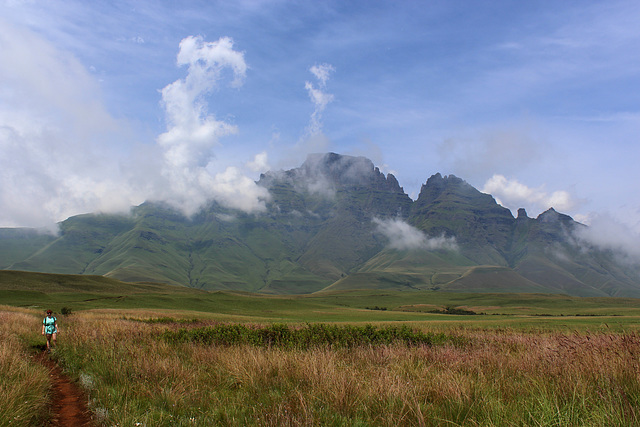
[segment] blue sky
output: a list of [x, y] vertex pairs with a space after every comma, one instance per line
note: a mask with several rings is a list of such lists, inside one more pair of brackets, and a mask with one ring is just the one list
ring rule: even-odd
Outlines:
[[513, 210], [523, 206], [533, 218], [551, 206], [589, 224], [603, 223], [640, 231], [640, 4], [636, 1], [490, 1], [235, 1], [231, 2], [0, 0], [0, 226], [47, 226], [75, 214], [97, 211], [122, 211], [145, 200], [166, 199], [191, 212], [211, 198], [251, 212], [260, 212], [266, 195], [253, 184], [262, 171], [298, 167], [309, 153], [329, 151], [368, 157], [385, 172], [392, 172], [413, 199], [432, 173], [455, 174]]

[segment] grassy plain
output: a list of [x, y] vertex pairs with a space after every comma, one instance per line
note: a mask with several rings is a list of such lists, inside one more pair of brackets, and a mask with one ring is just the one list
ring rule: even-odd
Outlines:
[[[359, 425], [570, 426], [637, 425], [640, 420], [640, 334], [636, 332], [534, 332], [509, 328], [491, 329], [455, 327], [444, 333], [448, 338], [429, 345], [403, 343], [341, 347], [323, 344], [307, 348], [170, 340], [165, 337], [177, 331], [220, 326], [222, 322], [200, 318], [193, 320], [194, 312], [183, 312], [149, 311], [89, 310], [61, 318], [63, 333], [54, 357], [85, 390], [95, 417], [101, 425], [235, 425]], [[434, 332], [428, 322], [411, 324], [425, 333]]]
[[[0, 304], [44, 310], [50, 308], [59, 313], [64, 307], [74, 311], [102, 309], [109, 310], [165, 310], [169, 313], [187, 311], [193, 316], [224, 321], [298, 323], [315, 322], [429, 322], [431, 326], [482, 328], [529, 328], [537, 330], [627, 330], [640, 327], [640, 299], [624, 298], [586, 298], [544, 294], [464, 293], [428, 291], [340, 291], [288, 296], [275, 296], [236, 292], [209, 292], [178, 286], [144, 283], [131, 284], [99, 276], [59, 275], [6, 271], [0, 270]], [[431, 313], [447, 307], [459, 308], [479, 313], [473, 316], [444, 315]]]
[[[39, 327], [43, 310], [49, 306], [59, 313], [63, 306], [73, 313], [59, 318], [59, 345], [52, 357], [85, 389], [96, 420], [102, 425], [448, 425], [567, 426], [639, 425], [640, 417], [640, 301], [632, 299], [575, 298], [558, 295], [524, 294], [469, 294], [434, 292], [347, 291], [285, 297], [223, 292], [205, 292], [171, 286], [148, 284], [131, 285], [99, 277], [34, 275], [0, 272], [0, 304], [0, 316], [6, 332], [0, 335], [0, 367], [4, 375], [0, 379], [0, 425], [37, 425], [46, 411], [48, 380], [43, 368], [27, 355], [42, 345]], [[238, 325], [248, 328], [303, 328], [320, 323], [337, 326], [385, 328], [402, 326], [444, 338], [425, 344], [400, 342], [338, 346], [325, 342], [306, 347], [223, 342], [214, 340], [166, 339], [172, 336], [201, 336], [200, 330]], [[452, 315], [431, 313], [449, 307], [486, 314]]]

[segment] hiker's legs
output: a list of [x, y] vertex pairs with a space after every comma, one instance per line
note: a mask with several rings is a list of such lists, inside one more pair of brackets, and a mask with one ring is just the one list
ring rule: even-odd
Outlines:
[[56, 344], [57, 333], [53, 333], [51, 336], [52, 344], [53, 348], [54, 346], [55, 348]]
[[50, 350], [51, 344], [51, 342], [52, 334], [46, 334], [46, 344], [47, 350]]

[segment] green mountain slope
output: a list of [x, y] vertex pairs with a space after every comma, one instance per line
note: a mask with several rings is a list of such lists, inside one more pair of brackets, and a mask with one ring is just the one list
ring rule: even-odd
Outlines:
[[0, 228], [0, 269], [8, 268], [12, 265], [28, 258], [55, 240], [55, 236], [48, 232], [42, 232], [37, 230], [24, 228]]
[[15, 270], [40, 271], [55, 273], [84, 274], [93, 273], [87, 270], [87, 266], [100, 255], [114, 236], [127, 231], [133, 226], [133, 221], [129, 217], [113, 215], [96, 215], [91, 214], [74, 216], [60, 223], [60, 236], [56, 239], [45, 245], [39, 250], [23, 260], [13, 263], [10, 267]]
[[574, 234], [585, 226], [552, 209], [532, 219], [521, 209], [515, 219], [511, 212], [458, 177], [435, 174], [426, 181], [416, 202], [409, 198], [392, 174], [383, 175], [368, 158], [327, 154], [311, 155], [299, 168], [262, 174], [258, 184], [269, 190], [271, 198], [264, 213], [250, 215], [212, 203], [190, 219], [168, 206], [149, 202], [133, 208], [130, 215], [86, 214], [62, 221], [58, 237], [21, 229], [0, 229], [0, 268], [4, 269], [104, 276], [129, 282], [150, 281], [207, 290], [236, 290], [277, 294], [311, 293], [326, 290], [372, 289], [558, 293], [581, 296], [640, 296], [640, 273], [636, 265], [620, 262], [615, 253], [579, 244]]
[[461, 253], [478, 264], [507, 265], [505, 256], [510, 246], [513, 223], [513, 217], [508, 209], [499, 206], [491, 196], [480, 192], [461, 179], [452, 175], [443, 178], [440, 174], [435, 174], [423, 185], [418, 198], [412, 207], [410, 222], [414, 226], [432, 236], [440, 235], [454, 236], [460, 247]]

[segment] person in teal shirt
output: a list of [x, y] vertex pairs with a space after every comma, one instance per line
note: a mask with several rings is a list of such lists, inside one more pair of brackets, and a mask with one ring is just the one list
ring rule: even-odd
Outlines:
[[42, 331], [42, 335], [46, 336], [47, 342], [47, 351], [50, 351], [52, 347], [55, 347], [58, 330], [57, 321], [56, 317], [54, 317], [51, 310], [47, 310], [47, 314], [43, 321]]

